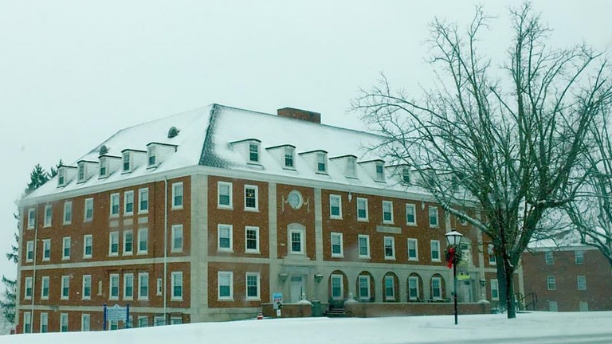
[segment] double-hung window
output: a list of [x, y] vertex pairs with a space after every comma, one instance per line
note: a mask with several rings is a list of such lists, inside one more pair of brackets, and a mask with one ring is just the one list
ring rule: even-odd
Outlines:
[[415, 204], [411, 204], [410, 203], [406, 204], [406, 224], [411, 226], [415, 226], [417, 224], [416, 219], [416, 208]]
[[438, 227], [439, 227], [438, 207], [433, 206], [429, 206], [429, 226], [433, 228]]
[[172, 209], [182, 209], [183, 207], [183, 185], [182, 181], [177, 183], [173, 183], [172, 186]]
[[116, 232], [110, 232], [109, 235], [109, 256], [117, 256], [119, 251], [119, 232], [114, 231]]
[[82, 298], [83, 300], [87, 300], [91, 299], [92, 283], [91, 275], [83, 275], [82, 282]]
[[417, 239], [412, 238], [408, 238], [407, 244], [408, 246], [408, 260], [411, 261], [418, 261], [418, 243]]
[[171, 251], [174, 252], [182, 252], [183, 250], [183, 225], [179, 224], [177, 225], [173, 225], [172, 228], [172, 246]]
[[327, 157], [326, 153], [322, 152], [318, 152], [316, 155], [317, 161], [317, 172], [320, 173], [326, 173], [327, 171]]
[[27, 229], [34, 229], [35, 227], [35, 208], [31, 208], [29, 209], [28, 210], [28, 214]]
[[416, 276], [409, 276], [408, 281], [409, 297], [410, 301], [414, 301], [418, 300], [420, 295], [419, 286], [419, 278]]
[[360, 258], [370, 258], [370, 252], [369, 235], [358, 235], [359, 259]]
[[147, 254], [148, 252], [148, 228], [140, 228], [138, 231], [138, 254]]
[[432, 277], [431, 281], [432, 297], [434, 300], [438, 300], [442, 298], [442, 281], [440, 277]]
[[554, 264], [554, 260], [553, 251], [546, 251], [544, 255], [545, 260], [545, 264], [548, 265], [552, 265]]
[[245, 185], [244, 190], [244, 198], [245, 210], [253, 211], [257, 211], [258, 209], [258, 188], [257, 186], [249, 185]]
[[68, 225], [66, 224], [71, 224], [72, 220], [72, 201], [66, 201], [64, 204], [64, 211], [63, 224]]
[[382, 201], [383, 217], [383, 223], [390, 224], [394, 223], [393, 218], [393, 203], [390, 201]]
[[149, 195], [148, 188], [141, 188], [143, 189], [139, 189], [139, 193], [138, 197], [139, 207], [138, 212], [142, 214], [144, 213], [148, 213], [149, 205]]
[[392, 275], [388, 275], [384, 277], [385, 296], [385, 300], [390, 301], [396, 300], [395, 299], [395, 280], [393, 276]]
[[133, 231], [131, 230], [125, 230], [123, 234], [123, 254], [126, 255], [132, 255], [133, 253]]
[[343, 299], [343, 276], [339, 274], [332, 274], [331, 277], [331, 282], [332, 298], [335, 300], [339, 300]]
[[44, 227], [50, 227], [52, 224], [52, 218], [53, 212], [52, 205], [47, 205], [45, 206], [44, 223]]
[[343, 246], [342, 233], [331, 233], [331, 256], [334, 257], [343, 257]]
[[124, 194], [124, 215], [133, 215], [134, 211], [134, 192], [132, 191], [126, 191]]
[[254, 142], [250, 142], [249, 145], [249, 162], [252, 163], [259, 163], [259, 144]]
[[114, 193], [110, 195], [110, 215], [111, 217], [115, 217], [119, 215], [120, 205], [120, 197], [119, 193]]
[[218, 300], [233, 300], [233, 273], [231, 272], [220, 271], [218, 274]]
[[291, 229], [290, 231], [289, 229], [290, 249], [290, 253], [293, 254], [303, 254], [305, 253], [304, 248], [305, 244], [304, 239], [304, 231], [300, 229]]
[[294, 150], [296, 150], [292, 147], [285, 147], [284, 152], [283, 161], [284, 159], [284, 167], [287, 168], [293, 169], [294, 167]]
[[341, 196], [339, 195], [330, 195], [330, 218], [335, 219], [341, 219], [342, 217], [341, 200]]
[[430, 244], [431, 252], [431, 261], [436, 262], [437, 262], [441, 261], [440, 246], [440, 241], [436, 240], [431, 240]]
[[93, 239], [92, 235], [84, 235], [83, 244], [83, 258], [91, 258], [92, 256], [93, 243]]
[[370, 276], [368, 275], [359, 275], [358, 278], [358, 289], [359, 299], [366, 300], [370, 299]]
[[385, 236], [384, 239], [384, 253], [385, 259], [395, 259], [395, 258], [394, 237]]
[[123, 286], [123, 298], [128, 300], [132, 300], [134, 295], [134, 277], [132, 273], [127, 273], [122, 277], [124, 277]]
[[33, 284], [32, 286], [33, 280], [33, 278], [31, 277], [26, 277], [25, 279], [24, 294], [24, 298], [27, 299], [31, 299], [32, 297], [32, 290]]
[[93, 198], [86, 198], [84, 202], [84, 222], [91, 222], [93, 219], [94, 212], [93, 203]]
[[246, 273], [246, 289], [247, 293], [246, 294], [247, 300], [259, 300], [260, 298], [260, 274], [258, 273], [257, 273], [250, 272]]
[[182, 300], [183, 298], [183, 273], [181, 272], [172, 272], [171, 277], [171, 290], [172, 288], [171, 300], [178, 301]]
[[221, 208], [230, 209], [233, 207], [232, 204], [232, 183], [224, 182], [218, 182], [218, 207]]
[[149, 296], [149, 278], [148, 273], [144, 272], [145, 273], [139, 273], [138, 276], [138, 289], [139, 287], [138, 298], [140, 300], [147, 300]]
[[547, 276], [547, 289], [550, 290], [556, 290], [556, 277], [554, 276]]
[[43, 255], [42, 260], [44, 261], [48, 261], [50, 260], [51, 248], [51, 240], [49, 239], [44, 239], [43, 242]]
[[245, 228], [245, 252], [250, 253], [259, 253], [259, 227], [247, 226]]
[[49, 298], [49, 292], [50, 284], [50, 280], [48, 276], [43, 276], [41, 282], [41, 299], [46, 300]]
[[360, 221], [367, 221], [368, 219], [368, 200], [365, 198], [357, 198], [356, 205], [357, 203], [357, 220]]
[[499, 284], [497, 279], [491, 279], [490, 283], [491, 291], [491, 300], [495, 301], [499, 301]]
[[586, 276], [582, 275], [578, 275], [577, 278], [577, 289], [581, 291], [586, 290], [587, 290], [587, 287]]
[[575, 264], [577, 264], [579, 265], [584, 263], [584, 251], [580, 250], [576, 251], [575, 252]]
[[112, 300], [118, 300], [119, 296], [119, 274], [110, 274], [109, 285], [109, 299]]
[[33, 261], [34, 251], [34, 242], [32, 241], [27, 241], [26, 246], [26, 262], [31, 262]]
[[61, 277], [61, 294], [60, 298], [63, 300], [65, 300], [69, 299], [70, 283], [70, 276], [66, 275]]
[[222, 251], [231, 252], [233, 249], [233, 229], [232, 225], [222, 224], [218, 224], [218, 251]]

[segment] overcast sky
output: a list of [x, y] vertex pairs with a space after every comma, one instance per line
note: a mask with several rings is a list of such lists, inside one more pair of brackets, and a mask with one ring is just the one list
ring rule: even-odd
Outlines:
[[[322, 112], [322, 122], [331, 125], [364, 128], [354, 114], [347, 113], [351, 100], [357, 96], [359, 88], [368, 88], [375, 83], [383, 71], [395, 86], [414, 92], [431, 79], [431, 70], [426, 62], [427, 52], [428, 23], [436, 17], [466, 23], [474, 13], [474, 1], [263, 1], [63, 1], [0, 1], [0, 146], [7, 155], [0, 174], [0, 273], [13, 277], [17, 267], [5, 260], [3, 252], [8, 252], [17, 226], [12, 215], [34, 165], [39, 163], [47, 169], [61, 159], [69, 165], [121, 128], [215, 103], [270, 113], [287, 106]], [[597, 49], [612, 51], [612, 1], [603, 0], [575, 1], [535, 0], [534, 7], [554, 31], [550, 39], [554, 46], [566, 46], [586, 41]], [[483, 43], [495, 54], [503, 52], [510, 36], [506, 7], [519, 1], [487, 1], [485, 11], [497, 17]]]

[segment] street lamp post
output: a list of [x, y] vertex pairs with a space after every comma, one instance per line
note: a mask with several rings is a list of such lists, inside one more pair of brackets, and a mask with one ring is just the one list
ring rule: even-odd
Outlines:
[[452, 265], [453, 269], [454, 295], [454, 315], [455, 325], [459, 324], [458, 323], [458, 318], [457, 295], [457, 287], [456, 266], [458, 262], [458, 256], [456, 252], [461, 241], [462, 234], [453, 229], [451, 231], [445, 234], [447, 239], [448, 247], [448, 257], [449, 265], [453, 264]]

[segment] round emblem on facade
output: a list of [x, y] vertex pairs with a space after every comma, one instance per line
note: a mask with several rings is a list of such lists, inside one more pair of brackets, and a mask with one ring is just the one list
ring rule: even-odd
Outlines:
[[303, 200], [302, 196], [300, 192], [296, 190], [294, 190], [289, 193], [288, 200], [288, 202], [291, 208], [295, 209], [299, 209], [302, 205], [303, 204]]

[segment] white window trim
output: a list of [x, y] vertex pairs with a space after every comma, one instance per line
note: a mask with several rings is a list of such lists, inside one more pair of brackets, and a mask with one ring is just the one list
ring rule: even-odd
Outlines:
[[[409, 276], [408, 279], [408, 296], [410, 301], [414, 301], [418, 300], [420, 296], [419, 277], [415, 276]], [[416, 292], [416, 296], [412, 296], [410, 293], [411, 288], [410, 287], [410, 283], [411, 281], [415, 281], [415, 283], [416, 289], [415, 287]]]
[[[359, 258], [364, 258], [368, 259], [371, 258], [370, 251], [370, 244], [369, 235], [358, 235], [358, 251]], [[362, 255], [361, 253], [359, 241], [361, 238], [365, 238], [366, 240], [367, 246], [367, 255]]]
[[[123, 211], [124, 216], [126, 216], [133, 215], [135, 206], [134, 201], [135, 201], [134, 192], [133, 190], [129, 190], [131, 191], [126, 191], [124, 194], [124, 202], [123, 207], [124, 213]], [[130, 197], [131, 195], [131, 198], [132, 210], [130, 211], [127, 210], [128, 202], [128, 197]]]
[[[93, 236], [91, 235], [84, 235], [83, 242], [83, 258], [92, 258], [93, 254]], [[88, 238], [90, 238], [91, 244], [91, 253], [89, 254], [86, 253], [87, 244]]]
[[[315, 172], [319, 174], [326, 174], [328, 173], [327, 160], [327, 153], [321, 152], [317, 152], [316, 155], [315, 168]], [[319, 170], [319, 164], [322, 163], [324, 167], [324, 171]]]
[[[63, 223], [64, 225], [68, 225], [72, 223], [73, 214], [72, 209], [72, 201], [65, 201], [64, 204]], [[68, 222], [66, 219], [66, 215], [69, 213], [70, 213], [70, 219]]]
[[28, 211], [28, 216], [27, 229], [34, 229], [35, 225], [35, 208], [29, 208]]
[[[33, 277], [29, 276], [30, 277], [25, 277], [24, 288], [24, 299], [30, 300], [32, 298], [33, 292]], [[30, 290], [30, 294], [29, 296], [27, 292], [28, 288]]]
[[[490, 280], [491, 296], [491, 300], [494, 301], [499, 301], [500, 299], [499, 294], [500, 296], [499, 289], [499, 284], [497, 279], [492, 279]], [[495, 290], [497, 291], [497, 295], [495, 298], [493, 291]]]
[[[432, 262], [440, 262], [441, 260], [441, 250], [440, 241], [438, 240], [431, 240], [430, 243], [430, 257]], [[434, 253], [433, 246], [434, 243], [437, 243], [437, 247], [438, 257], [437, 259], [433, 257], [433, 251]]]
[[[93, 221], [94, 213], [94, 202], [93, 198], [86, 198], [84, 201], [84, 210], [83, 214], [84, 222], [91, 222]], [[91, 217], [88, 217], [88, 210], [87, 212], [89, 205], [91, 208]]]
[[[109, 279], [109, 300], [119, 300], [120, 289], [119, 282], [120, 275], [118, 274], [110, 274]], [[113, 295], [113, 280], [117, 280], [117, 296]]]
[[[148, 272], [140, 272], [142, 273], [138, 273], [138, 300], [149, 300], [150, 289], [149, 286], [149, 276]], [[141, 291], [142, 281], [143, 283], [142, 279], [146, 276], [147, 281], [146, 286], [147, 292], [147, 296], [142, 295]]]
[[[396, 296], [397, 292], [396, 289], [395, 278], [391, 275], [386, 275], [383, 280], [385, 293], [385, 300], [388, 301], [394, 301], [397, 299]], [[387, 295], [386, 291], [387, 287], [387, 281], [391, 279], [393, 294], [392, 296]]]
[[156, 282], [156, 295], [161, 297], [163, 289], [162, 286], [162, 282], [163, 282], [162, 278], [158, 278]]
[[[233, 209], [233, 187], [232, 183], [219, 181], [217, 184], [217, 207], [220, 209]], [[221, 186], [228, 186], [229, 199], [229, 203], [228, 205], [224, 205], [220, 204], [221, 188]]]
[[[248, 162], [251, 164], [260, 164], [261, 157], [260, 146], [259, 142], [251, 141], [249, 142], [248, 143], [247, 148]], [[256, 148], [256, 152], [257, 158], [256, 160], [251, 159], [251, 147], [255, 147]]]
[[[305, 253], [305, 231], [302, 229], [293, 228], [288, 231], [289, 238], [288, 239], [289, 250], [289, 254], [300, 255], [304, 255]], [[300, 251], [293, 251], [292, 238], [292, 233], [300, 233]]]
[[[32, 333], [32, 317], [31, 312], [24, 312], [23, 318], [24, 328], [24, 333]], [[26, 329], [29, 325], [29, 331], [26, 331]]]
[[[580, 291], [586, 291], [587, 289], [587, 284], [586, 275], [577, 275], [577, 290]], [[584, 284], [584, 288], [581, 288], [581, 278]]]
[[[83, 275], [82, 282], [82, 286], [81, 290], [82, 294], [82, 300], [91, 300], [92, 289], [92, 279], [91, 275]], [[84, 281], [89, 280], [89, 294], [87, 297], [85, 294], [86, 282]]]
[[[47, 300], [49, 299], [50, 289], [50, 281], [49, 276], [43, 276], [41, 280], [41, 300]], [[44, 295], [45, 283], [46, 280], [47, 288], [47, 295]]]
[[[120, 213], [121, 208], [120, 205], [120, 194], [118, 193], [112, 193], [110, 196], [110, 207], [109, 211], [110, 217], [118, 217]], [[117, 212], [113, 214], [113, 210], [114, 200], [118, 201], [117, 202]]]
[[[70, 276], [66, 275], [62, 275], [61, 278], [60, 300], [69, 300], [70, 292]], [[64, 295], [64, 289], [67, 285], [68, 291], [68, 295]]]
[[[48, 317], [48, 313], [44, 312], [42, 313], [40, 313], [40, 333], [47, 333], [49, 332]], [[43, 328], [46, 327], [46, 328], [44, 331]]]
[[[431, 281], [431, 292], [432, 290], [431, 298], [434, 300], [441, 300], [443, 296], [442, 283], [442, 279], [443, 278], [435, 276], [437, 277], [432, 277]], [[434, 284], [435, 286], [434, 280], [438, 281], [438, 285], [439, 295], [441, 296], [435, 297], [434, 296]]]
[[[419, 260], [418, 249], [418, 239], [414, 238], [408, 238], [407, 241], [407, 249], [408, 261], [417, 261]], [[414, 242], [415, 248], [415, 257], [410, 257], [410, 243], [413, 242]]]
[[554, 265], [554, 255], [553, 251], [545, 251], [544, 255], [545, 261], [545, 265]]
[[[344, 295], [344, 291], [343, 280], [344, 280], [343, 275], [339, 274], [332, 274], [330, 278], [331, 295], [334, 300], [342, 300]], [[338, 296], [334, 296], [333, 293], [333, 288], [334, 284], [333, 283], [335, 279], [339, 279], [340, 281], [340, 285], [339, 283], [340, 289], [340, 295]]]
[[[429, 227], [432, 228], [439, 228], [440, 226], [440, 222], [439, 211], [437, 206], [429, 206], [428, 211], [428, 219]], [[435, 209], [436, 219], [436, 224], [434, 225], [432, 225], [431, 220], [432, 216], [431, 218], [432, 213]]]
[[[376, 162], [374, 167], [374, 171], [375, 179], [377, 182], [384, 182], [385, 180], [385, 172], [384, 163], [380, 162]], [[378, 172], [378, 168], [380, 167], [381, 173], [379, 174]]]
[[[148, 214], [150, 206], [149, 201], [149, 189], [147, 188], [140, 188], [138, 194], [138, 213], [141, 214]], [[146, 210], [141, 207], [142, 203], [143, 195], [144, 194], [146, 194], [147, 206]]]
[[[133, 273], [127, 273], [123, 275], [123, 299], [126, 300], [133, 300], [134, 298], [134, 288], [135, 284], [134, 277]], [[132, 295], [130, 296], [127, 295], [127, 289], [128, 285], [127, 281], [131, 278], [132, 290]]]
[[[331, 194], [330, 193], [329, 200], [329, 210], [330, 218], [333, 219], [342, 219], [342, 199], [341, 195]], [[338, 201], [338, 215], [333, 215], [332, 210], [332, 199], [337, 199]]]
[[[382, 210], [383, 214], [382, 215], [383, 223], [386, 224], [392, 224], [394, 223], [394, 219], [393, 202], [384, 200], [383, 202], [382, 200]], [[389, 206], [391, 220], [385, 220], [384, 216], [385, 212], [385, 205]]]
[[[391, 236], [385, 236], [383, 239], [384, 259], [387, 260], [394, 260], [396, 259], [395, 240], [394, 241], [395, 238]], [[387, 240], [390, 239], [392, 245], [391, 246], [393, 255], [391, 256], [387, 256], [386, 248], [387, 246]]]
[[[247, 272], [245, 278], [245, 289], [246, 299], [252, 301], [257, 301], [261, 299], [261, 282], [260, 273], [258, 272]], [[257, 281], [257, 295], [255, 296], [249, 296], [248, 293], [248, 277], [250, 277], [251, 276], [255, 276]]]
[[[183, 209], [185, 201], [184, 193], [183, 182], [175, 182], [177, 183], [172, 183], [172, 210], [178, 210]], [[177, 194], [177, 191], [180, 187], [181, 193], [181, 203], [182, 204], [178, 205], [175, 203]]]
[[[26, 244], [26, 262], [33, 262], [34, 258], [34, 241], [27, 241]], [[29, 258], [30, 255], [33, 258]], [[29, 254], [31, 251], [31, 255]]]
[[[46, 228], [50, 227], [52, 226], [53, 210], [52, 205], [48, 204], [46, 205], [45, 206], [44, 220], [43, 227]], [[50, 209], [50, 212], [48, 212], [48, 209]], [[49, 216], [47, 215], [50, 214]]]
[[[171, 275], [171, 291], [170, 293], [171, 297], [171, 301], [183, 301], [184, 289], [183, 272], [179, 271], [180, 272], [172, 272]], [[179, 296], [174, 295], [175, 283], [175, 277], [180, 275], [179, 280], [180, 278], [181, 295]]]
[[578, 250], [574, 252], [575, 260], [575, 264], [580, 265], [584, 264], [584, 251], [580, 250]]
[[[371, 288], [370, 283], [371, 283], [369, 275], [359, 275], [358, 278], [358, 293], [359, 299], [363, 300], [367, 300], [371, 299]], [[362, 279], [367, 280], [367, 295], [365, 296], [361, 295], [361, 283]]]
[[[111, 256], [118, 256], [120, 247], [119, 244], [120, 242], [119, 237], [119, 233], [118, 231], [114, 231], [109, 233], [109, 242], [108, 255]], [[112, 252], [113, 240], [113, 238], [116, 238], [117, 247], [117, 251], [116, 252]]]
[[[122, 157], [121, 163], [122, 173], [129, 173], [132, 171], [132, 167], [133, 167], [131, 154], [128, 150], [128, 152], [123, 152]], [[126, 167], [126, 162], [127, 164], [127, 170]]]
[[[412, 203], [407, 203], [406, 206], [406, 224], [410, 226], [417, 226], [416, 205]], [[414, 221], [415, 222], [408, 222], [408, 216], [407, 216], [409, 207], [413, 209]]]
[[[219, 271], [218, 274], [217, 278], [218, 300], [223, 301], [233, 301], [233, 272], [223, 271]], [[229, 296], [221, 296], [220, 294], [221, 286], [220, 281], [221, 283], [221, 276], [229, 276]]]
[[[254, 185], [245, 185], [244, 188], [244, 210], [247, 211], [252, 211], [256, 212], [259, 211], [259, 202], [258, 198], [259, 198], [258, 190], [258, 186]], [[247, 204], [247, 195], [246, 190], [248, 189], [251, 188], [255, 190], [255, 207], [247, 207], [246, 202]]]
[[[143, 255], [148, 254], [149, 243], [148, 236], [148, 228], [144, 227], [138, 229], [137, 248], [137, 255]], [[142, 233], [146, 233], [146, 248], [145, 250], [141, 250], [141, 244], [140, 246], [141, 241]]]
[[[50, 261], [51, 257], [51, 240], [49, 239], [44, 239], [42, 240], [43, 246], [42, 244], [43, 248], [42, 261]], [[49, 256], [47, 258], [45, 255], [46, 252], [48, 247]]]
[[[343, 234], [338, 232], [332, 232], [330, 236], [330, 243], [331, 257], [338, 258], [342, 258], [344, 257], [343, 244]], [[334, 237], [338, 237], [340, 241], [340, 252], [338, 253], [334, 253], [333, 251], [334, 241]]]
[[[132, 230], [125, 230], [123, 233], [123, 255], [133, 255], [134, 249], [134, 235]], [[127, 242], [128, 244], [127, 235], [130, 234], [132, 235], [131, 242], [132, 246], [130, 251], [127, 251]]]
[[[183, 225], [181, 224], [175, 224], [177, 225], [172, 225], [171, 230], [171, 252], [174, 253], [179, 253], [183, 252], [184, 242], [184, 236]], [[180, 247], [175, 247], [175, 243], [176, 235], [177, 231], [180, 231], [181, 243]]]
[[[357, 220], [360, 221], [367, 222], [369, 219], [368, 203], [368, 199], [366, 198], [357, 198], [356, 204], [357, 210]], [[360, 201], [364, 201], [365, 205], [365, 217], [360, 217], [359, 214], [359, 205]]]
[[[61, 313], [60, 316], [60, 329], [59, 327], [60, 332], [68, 332], [69, 330], [69, 317], [68, 313]], [[66, 329], [66, 331], [63, 331], [64, 326]]]
[[[251, 226], [245, 226], [245, 253], [252, 253], [259, 254], [260, 252], [260, 236], [259, 227]], [[247, 234], [249, 230], [257, 232], [256, 233], [256, 249], [249, 249], [247, 245]]]
[[[84, 332], [91, 331], [91, 319], [90, 314], [84, 313], [82, 313], [81, 316], [81, 331]], [[87, 327], [83, 326], [87, 323]]]
[[[222, 252], [233, 252], [233, 226], [228, 224], [218, 224], [217, 229], [217, 251]], [[229, 248], [221, 247], [221, 230], [224, 229], [229, 229]]]
[[[295, 170], [296, 161], [295, 148], [287, 146], [286, 146], [283, 151], [282, 160], [282, 165], [284, 169], [288, 169]], [[291, 157], [291, 165], [287, 165], [287, 156], [290, 155]]]

